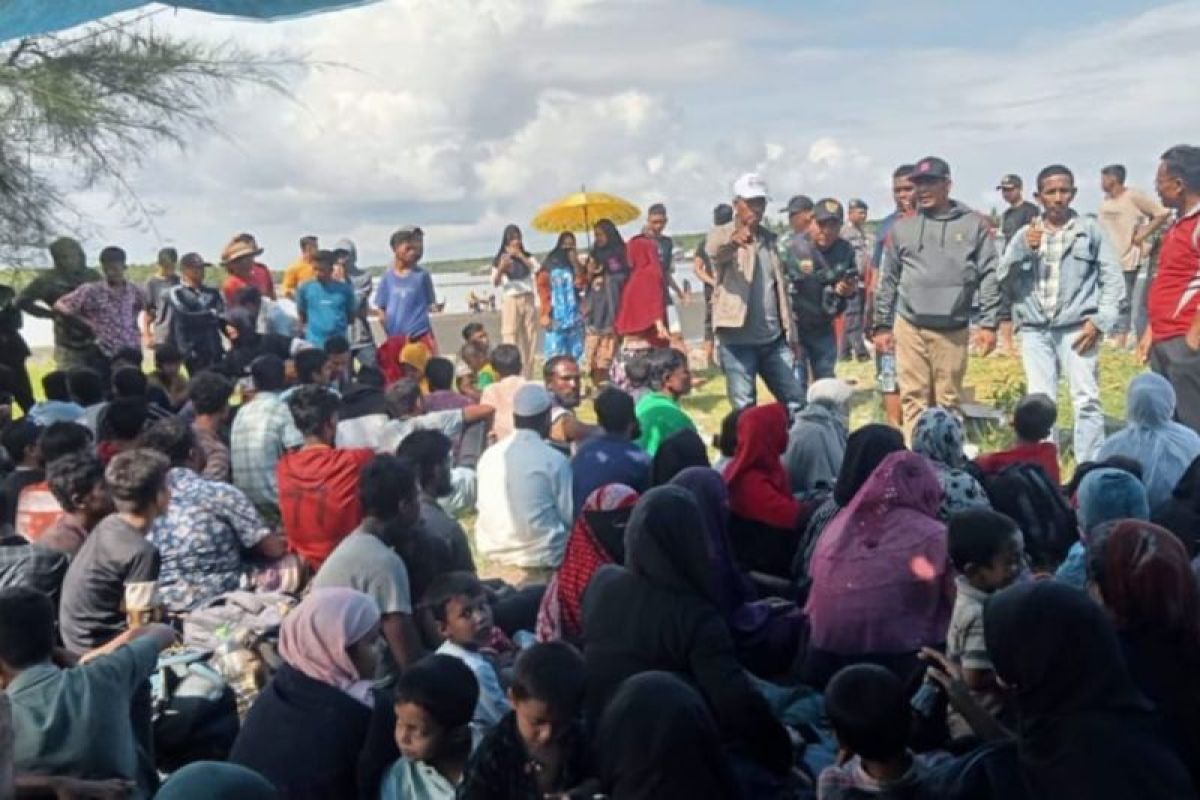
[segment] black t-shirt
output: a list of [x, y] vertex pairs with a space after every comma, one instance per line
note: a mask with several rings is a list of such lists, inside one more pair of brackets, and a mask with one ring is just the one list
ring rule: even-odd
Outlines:
[[826, 327], [845, 308], [845, 300], [838, 297], [833, 290], [834, 285], [857, 271], [856, 255], [852, 245], [839, 237], [828, 250], [820, 250], [806, 234], [792, 234], [787, 240], [782, 254], [785, 268], [789, 276], [792, 311], [799, 329], [810, 331]]
[[1004, 237], [1006, 245], [1021, 228], [1028, 224], [1040, 214], [1038, 207], [1029, 201], [1024, 201], [1019, 205], [1008, 209], [1003, 213], [1001, 225], [1001, 232]]
[[80, 654], [101, 646], [127, 629], [126, 608], [149, 608], [153, 606], [160, 572], [160, 557], [157, 549], [146, 540], [145, 536], [114, 513], [102, 520], [87, 538], [71, 563], [64, 580], [60, 610], [60, 631], [64, 644], [69, 651]]

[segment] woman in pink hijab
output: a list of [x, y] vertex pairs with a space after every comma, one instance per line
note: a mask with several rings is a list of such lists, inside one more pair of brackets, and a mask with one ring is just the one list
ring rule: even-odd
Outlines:
[[811, 629], [804, 672], [805, 682], [821, 687], [841, 666], [863, 662], [880, 664], [896, 672], [901, 679], [909, 679], [911, 671], [920, 668], [916, 655], [922, 646], [940, 646], [945, 638], [955, 596], [953, 572], [948, 553], [945, 524], [937, 518], [943, 494], [936, 473], [924, 458], [906, 450], [888, 454], [849, 504], [835, 515], [818, 541], [810, 565], [812, 584], [806, 608]]
[[380, 636], [380, 616], [376, 602], [365, 594], [347, 588], [315, 588], [284, 620], [279, 640], [280, 669], [251, 706], [228, 759], [255, 770], [272, 782], [282, 797], [337, 797], [376, 796], [384, 770], [398, 757], [392, 733], [395, 721], [391, 701], [371, 687], [377, 666], [376, 646]]

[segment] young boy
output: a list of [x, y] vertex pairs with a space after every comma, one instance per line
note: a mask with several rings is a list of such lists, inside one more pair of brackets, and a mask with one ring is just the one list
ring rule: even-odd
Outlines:
[[14, 766], [19, 773], [125, 780], [138, 785], [133, 797], [151, 797], [157, 785], [153, 764], [148, 761], [150, 741], [140, 741], [139, 733], [149, 731], [150, 709], [134, 700], [155, 668], [159, 653], [175, 641], [174, 631], [166, 625], [152, 624], [127, 633], [100, 650], [93, 651], [85, 664], [64, 670], [52, 662], [55, 637], [53, 608], [45, 595], [24, 586], [0, 590], [0, 684], [11, 701], [15, 736], [13, 744]]
[[997, 474], [1007, 466], [1019, 463], [1033, 464], [1041, 467], [1056, 486], [1061, 484], [1057, 446], [1052, 442], [1046, 441], [1053, 432], [1057, 417], [1057, 408], [1053, 399], [1043, 394], [1030, 394], [1021, 399], [1014, 411], [1012, 423], [1016, 437], [1015, 445], [1007, 450], [978, 457], [976, 462], [985, 475]]
[[178, 411], [188, 401], [188, 379], [182, 374], [183, 356], [173, 344], [160, 344], [154, 348], [155, 369], [147, 378], [152, 391], [150, 399], [160, 404], [165, 400], [165, 407], [172, 412]]
[[443, 642], [436, 652], [461, 660], [472, 670], [479, 685], [479, 695], [473, 721], [478, 730], [485, 732], [495, 726], [511, 709], [494, 666], [480, 651], [481, 646], [486, 645], [491, 637], [493, 626], [491, 610], [482, 585], [474, 574], [467, 572], [450, 572], [439, 576], [426, 591], [423, 605], [428, 608], [433, 617]]
[[470, 724], [479, 694], [478, 684], [469, 668], [456, 658], [444, 655], [431, 655], [405, 671], [398, 680], [395, 692], [395, 740], [401, 756], [385, 775], [379, 800], [407, 800], [412, 797], [427, 800], [454, 800], [473, 746], [473, 737]]
[[47, 467], [49, 489], [64, 512], [39, 538], [39, 544], [74, 557], [90, 533], [114, 508], [104, 478], [104, 467], [96, 456], [88, 451], [61, 457]]
[[890, 671], [880, 666], [863, 664], [844, 668], [831, 679], [825, 690], [825, 707], [839, 747], [836, 765], [825, 768], [818, 777], [817, 800], [848, 800], [874, 796], [906, 796], [915, 789], [923, 775], [944, 756], [914, 755], [908, 748], [909, 733], [912, 722], [907, 694], [901, 681]]
[[455, 372], [457, 390], [473, 402], [478, 402], [483, 389], [495, 382], [499, 377], [490, 362], [490, 352], [486, 345], [482, 345], [476, 342], [468, 342], [460, 349], [459, 360]]
[[116, 510], [97, 525], [72, 561], [64, 581], [60, 613], [60, 633], [68, 651], [81, 654], [106, 644], [129, 629], [135, 629], [152, 621], [157, 609], [156, 589], [160, 571], [160, 557], [156, 548], [145, 539], [153, 522], [166, 511], [169, 499], [166, 477], [170, 465], [166, 457], [158, 452], [144, 449], [134, 449], [116, 455], [106, 469], [105, 476]]
[[[950, 557], [958, 573], [956, 580], [957, 594], [947, 635], [946, 657], [961, 666], [964, 681], [979, 704], [996, 717], [1004, 711], [1004, 692], [997, 683], [995, 671], [985, 644], [983, 625], [983, 606], [989, 596], [1013, 583], [1024, 569], [1025, 557], [1022, 532], [1010, 518], [989, 509], [972, 509], [952, 515], [948, 528], [948, 546]], [[973, 732], [960, 715], [951, 711], [948, 721], [952, 738], [964, 738]]]
[[538, 643], [523, 652], [516, 662], [514, 679], [508, 693], [513, 709], [484, 739], [469, 761], [460, 797], [464, 800], [539, 800], [548, 795], [561, 795], [579, 786], [586, 774], [587, 747], [577, 718], [584, 695], [584, 661], [575, 649], [563, 642]]

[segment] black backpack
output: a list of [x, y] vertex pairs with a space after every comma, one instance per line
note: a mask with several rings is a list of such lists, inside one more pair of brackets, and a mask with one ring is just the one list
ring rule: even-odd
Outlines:
[[1018, 462], [983, 480], [993, 509], [1012, 518], [1023, 532], [1026, 552], [1032, 564], [1039, 566], [1052, 566], [1062, 562], [1071, 546], [1080, 540], [1076, 515], [1061, 491], [1038, 465]]

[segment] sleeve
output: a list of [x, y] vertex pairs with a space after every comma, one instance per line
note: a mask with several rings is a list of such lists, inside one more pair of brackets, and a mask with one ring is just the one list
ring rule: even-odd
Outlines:
[[354, 289], [348, 284], [343, 284], [344, 292], [343, 291], [346, 315], [348, 321], [353, 321], [358, 314], [358, 300]]
[[1096, 264], [1099, 274], [1099, 300], [1097, 306], [1097, 312], [1092, 321], [1100, 331], [1106, 334], [1113, 332], [1120, 315], [1120, 306], [1125, 298], [1126, 288], [1120, 258], [1111, 240], [1101, 225], [1092, 222], [1092, 238], [1097, 242], [1095, 254]]
[[150, 307], [147, 299], [147, 295], [142, 287], [134, 285], [134, 308], [135, 314], [144, 310]]
[[463, 413], [461, 409], [451, 409], [442, 411], [430, 412], [416, 417], [412, 419], [414, 429], [425, 430], [436, 430], [441, 432], [452, 439], [458, 436], [463, 427]]
[[1019, 272], [1029, 269], [1032, 264], [1036, 259], [1034, 252], [1029, 249], [1025, 236], [1028, 225], [1024, 225], [1016, 231], [1006, 244], [1004, 251], [998, 261], [996, 273], [997, 282], [1002, 293], [1016, 300], [1012, 295]]
[[984, 633], [982, 607], [978, 608], [979, 613], [974, 613], [964, 626], [961, 632], [961, 640], [962, 650], [960, 654], [960, 663], [963, 668], [977, 670], [994, 670], [987, 648]]
[[134, 639], [113, 652], [99, 657], [77, 668], [91, 673], [103, 675], [127, 692], [131, 696], [138, 691], [155, 670], [159, 654], [159, 649], [156, 643], [149, 637]]
[[1161, 215], [1167, 213], [1167, 209], [1159, 203], [1141, 191], [1136, 189], [1131, 189], [1131, 199], [1139, 211], [1146, 216], [1153, 218]]
[[255, 507], [241, 490], [231, 485], [221, 485], [221, 490], [216, 495], [222, 516], [236, 535], [243, 548], [249, 549], [256, 546], [272, 532], [264, 522]]
[[397, 555], [389, 552], [390, 557], [386, 563], [380, 565], [380, 571], [370, 578], [371, 589], [369, 593], [377, 603], [381, 614], [401, 614], [412, 615], [413, 609], [409, 575], [404, 561]]
[[980, 275], [979, 296], [981, 309], [980, 324], [982, 328], [995, 330], [998, 326], [1001, 301], [1001, 295], [997, 279], [997, 255], [994, 236], [986, 220], [980, 215], [979, 220], [979, 244], [976, 253], [976, 265]]
[[133, 556], [124, 579], [124, 603], [127, 610], [151, 608], [155, 605], [161, 560], [158, 550], [151, 545], [140, 550]]
[[557, 504], [558, 513], [566, 530], [570, 531], [573, 525], [574, 513], [574, 505], [572, 489], [572, 471], [569, 461], [564, 457], [560, 459], [555, 475]]
[[285, 449], [290, 449], [298, 447], [302, 445], [304, 440], [302, 435], [296, 427], [291, 414], [287, 407], [283, 406], [280, 410], [276, 422], [281, 440]]
[[897, 294], [901, 270], [899, 255], [895, 241], [894, 226], [889, 231], [883, 246], [876, 290], [874, 297], [874, 313], [872, 323], [873, 330], [891, 330], [894, 322]]
[[422, 284], [427, 298], [426, 307], [436, 304], [437, 300], [434, 286], [431, 274], [426, 271], [422, 271]]
[[290, 266], [285, 269], [281, 283], [281, 287], [284, 293], [294, 293], [298, 284], [298, 272], [294, 266]]
[[295, 301], [298, 314], [306, 317], [308, 309], [308, 298], [309, 292], [305, 290], [312, 282], [306, 284], [297, 288], [295, 292]]
[[89, 284], [85, 283], [59, 298], [54, 305], [63, 312], [72, 315], [78, 315], [86, 308], [89, 294]]
[[707, 235], [705, 243], [705, 249], [712, 263], [714, 274], [718, 275], [727, 269], [736, 264], [737, 246], [731, 241], [733, 228], [729, 226], [721, 226], [712, 229]]
[[386, 311], [390, 293], [390, 282], [385, 275], [381, 279], [377, 285], [373, 300], [374, 307]]

